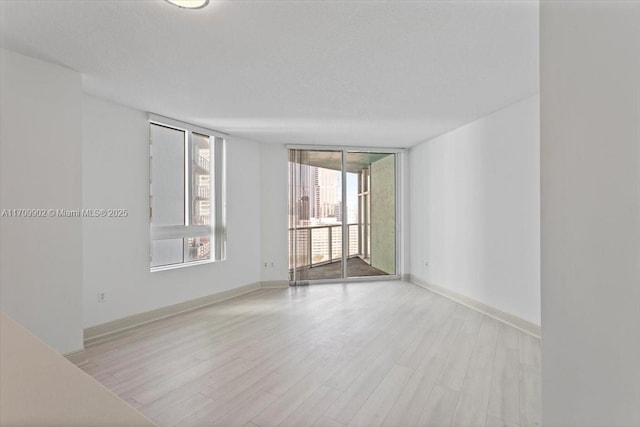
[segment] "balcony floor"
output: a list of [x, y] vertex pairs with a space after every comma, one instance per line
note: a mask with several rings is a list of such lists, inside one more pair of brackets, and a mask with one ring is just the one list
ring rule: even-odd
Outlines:
[[[342, 272], [341, 273], [342, 265], [341, 261], [337, 261], [332, 263], [315, 266], [302, 268], [298, 270], [298, 280], [320, 280], [341, 278]], [[379, 276], [390, 275], [382, 271], [371, 266], [358, 257], [354, 257], [347, 260], [347, 277]]]

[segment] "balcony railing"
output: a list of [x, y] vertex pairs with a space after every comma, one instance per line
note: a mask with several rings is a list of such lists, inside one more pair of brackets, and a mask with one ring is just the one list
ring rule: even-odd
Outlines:
[[[342, 260], [342, 224], [334, 225], [306, 226], [289, 229], [289, 240], [290, 248], [289, 269], [298, 268], [311, 267], [338, 261]], [[359, 223], [347, 224], [348, 239], [347, 240], [347, 251], [348, 257], [358, 255], [359, 253]]]

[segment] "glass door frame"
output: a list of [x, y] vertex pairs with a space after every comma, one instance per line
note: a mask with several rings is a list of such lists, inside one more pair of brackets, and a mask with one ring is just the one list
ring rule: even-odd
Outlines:
[[[402, 185], [402, 158], [405, 148], [391, 148], [323, 145], [302, 145], [286, 144], [287, 153], [291, 150], [326, 151], [338, 151], [342, 152], [341, 189], [342, 208], [341, 210], [342, 246], [341, 264], [342, 270], [342, 277], [333, 279], [309, 279], [297, 280], [295, 268], [294, 267], [293, 280], [289, 280], [289, 286], [302, 286], [312, 284], [326, 284], [352, 282], [400, 280], [402, 275], [401, 262], [401, 245], [403, 240], [401, 234], [401, 220], [403, 213]], [[348, 277], [347, 272], [348, 221], [347, 204], [347, 170], [346, 165], [348, 153], [369, 153], [394, 154], [395, 202], [395, 274], [375, 276], [364, 276]], [[293, 205], [296, 218], [297, 216], [297, 204]], [[289, 195], [292, 190], [288, 189]]]

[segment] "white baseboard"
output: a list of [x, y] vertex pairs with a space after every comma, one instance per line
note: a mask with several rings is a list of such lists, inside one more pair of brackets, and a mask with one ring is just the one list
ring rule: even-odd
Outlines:
[[279, 280], [275, 281], [262, 281], [261, 284], [261, 288], [265, 289], [276, 288], [288, 288], [289, 286], [289, 281], [285, 280]]
[[192, 300], [133, 315], [84, 329], [84, 342], [85, 348], [92, 345], [111, 339], [114, 334], [151, 322], [183, 313], [226, 300], [232, 298], [258, 290], [262, 288], [262, 282], [255, 282], [250, 284]]
[[497, 320], [516, 328], [537, 338], [541, 338], [541, 327], [533, 323], [512, 314], [504, 312], [498, 309], [480, 302], [472, 298], [457, 293], [446, 288], [421, 279], [413, 275], [409, 275], [408, 281], [418, 286], [422, 287], [459, 303], [482, 313]]

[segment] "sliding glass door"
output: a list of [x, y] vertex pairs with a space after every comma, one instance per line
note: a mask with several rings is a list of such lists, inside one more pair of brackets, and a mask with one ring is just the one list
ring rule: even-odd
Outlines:
[[342, 151], [333, 151], [289, 150], [289, 242], [290, 264], [290, 281], [298, 281], [336, 279], [343, 277], [342, 270], [342, 173]]
[[309, 281], [326, 282], [338, 281], [350, 278], [396, 275], [396, 153], [333, 150], [289, 149], [289, 279], [293, 284], [305, 283]]

